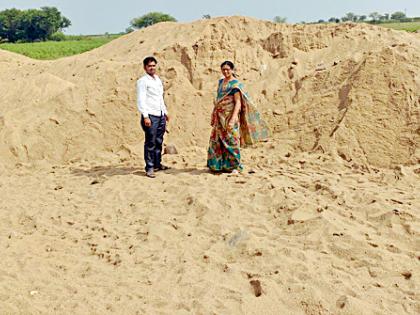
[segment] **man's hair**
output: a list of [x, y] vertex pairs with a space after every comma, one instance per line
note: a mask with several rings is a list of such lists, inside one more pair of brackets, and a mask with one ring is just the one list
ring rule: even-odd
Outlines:
[[155, 62], [157, 65], [157, 61], [154, 57], [150, 56], [151, 57], [147, 57], [143, 60], [143, 64], [145, 68], [150, 62]]

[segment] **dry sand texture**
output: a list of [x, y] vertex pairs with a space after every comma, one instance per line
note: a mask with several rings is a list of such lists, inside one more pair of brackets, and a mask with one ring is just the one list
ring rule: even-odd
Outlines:
[[[420, 35], [354, 24], [298, 26], [280, 25], [237, 16], [185, 24], [163, 23], [125, 36], [89, 53], [53, 61], [36, 61], [0, 50], [0, 230], [2, 259], [0, 263], [0, 311], [7, 314], [105, 314], [419, 314], [420, 213], [419, 152], [420, 124]], [[274, 132], [271, 141], [243, 151], [246, 173], [238, 177], [209, 175], [204, 168], [212, 102], [222, 60], [234, 60], [238, 73]], [[141, 59], [152, 53], [157, 56], [172, 120], [166, 142], [176, 144], [179, 154], [164, 157], [173, 169], [152, 181], [143, 177], [142, 138], [135, 101], [135, 81], [142, 72]]]

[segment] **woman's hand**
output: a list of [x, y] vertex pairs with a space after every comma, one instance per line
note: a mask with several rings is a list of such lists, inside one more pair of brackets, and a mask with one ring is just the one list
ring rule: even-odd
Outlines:
[[237, 124], [239, 120], [239, 118], [238, 118], [241, 107], [241, 94], [240, 92], [236, 92], [234, 95], [234, 99], [235, 105], [232, 115], [228, 123], [228, 127], [231, 131], [234, 127], [236, 123]]
[[238, 115], [235, 115], [231, 117], [228, 123], [228, 125], [229, 129], [233, 129], [236, 123], [237, 125], [238, 121]]

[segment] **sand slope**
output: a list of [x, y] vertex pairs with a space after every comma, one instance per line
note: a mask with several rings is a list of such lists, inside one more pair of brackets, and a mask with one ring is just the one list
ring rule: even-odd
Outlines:
[[[78, 56], [42, 62], [0, 51], [0, 242], [0, 314], [358, 314], [418, 314], [420, 310], [419, 280], [420, 242], [419, 90], [420, 36], [364, 25], [349, 24], [300, 26], [282, 25], [240, 17], [229, 17], [184, 24], [164, 23], [124, 36], [103, 47]], [[204, 169], [213, 96], [221, 61], [231, 59], [238, 65], [238, 72], [273, 131], [273, 139], [243, 151], [245, 171], [241, 176], [211, 175]], [[144, 177], [142, 155], [143, 136], [139, 128], [135, 97], [135, 81], [141, 73], [141, 60], [152, 52], [159, 58], [160, 72], [166, 87], [166, 99], [173, 117], [166, 141], [175, 144], [180, 154], [163, 156], [172, 169], [153, 180]], [[260, 281], [263, 295], [256, 297], [250, 281]]]
[[2, 163], [12, 166], [17, 163], [35, 163], [43, 160], [57, 164], [86, 160], [116, 161], [134, 156], [141, 156], [141, 135], [136, 117], [134, 82], [142, 72], [141, 62], [144, 56], [153, 53], [160, 61], [160, 72], [165, 81], [167, 101], [174, 119], [170, 141], [180, 145], [206, 145], [209, 130], [208, 119], [221, 61], [231, 58], [237, 65], [239, 74], [272, 127], [277, 138], [287, 139], [295, 151], [331, 153], [360, 164], [387, 167], [418, 162], [419, 120], [420, 53], [418, 36], [365, 25], [329, 25], [299, 26], [281, 25], [238, 17], [195, 22], [191, 24], [164, 23], [125, 36], [107, 45], [88, 53], [51, 62], [39, 62], [0, 51], [1, 109], [0, 149]]

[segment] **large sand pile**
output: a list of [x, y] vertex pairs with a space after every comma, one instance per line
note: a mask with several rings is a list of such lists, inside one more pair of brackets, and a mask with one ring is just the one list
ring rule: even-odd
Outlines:
[[112, 161], [141, 155], [142, 134], [139, 129], [135, 100], [135, 81], [142, 72], [141, 62], [144, 56], [154, 54], [160, 61], [160, 74], [165, 80], [167, 101], [174, 119], [169, 140], [181, 147], [192, 145], [205, 146], [208, 140], [209, 120], [216, 83], [220, 75], [219, 64], [226, 59], [234, 61], [238, 68], [238, 72], [274, 131], [274, 138], [286, 140], [291, 149], [300, 151], [333, 153], [345, 160], [361, 164], [385, 167], [417, 163], [420, 157], [418, 147], [419, 133], [420, 39], [414, 35], [363, 25], [327, 25], [305, 26], [278, 25], [235, 16], [186, 24], [163, 23], [125, 36], [103, 47], [81, 55], [50, 62], [35, 61], [0, 51], [0, 162], [12, 166], [16, 163], [32, 163], [43, 160], [56, 164], [64, 164], [81, 160]]
[[[363, 25], [328, 25], [300, 26], [280, 25], [238, 17], [201, 21], [191, 24], [160, 24], [128, 35], [89, 53], [52, 62], [41, 62], [0, 51], [0, 314], [223, 314], [387, 315], [420, 313], [419, 274], [420, 197], [419, 138], [420, 36]], [[212, 97], [220, 74], [219, 65], [226, 58], [236, 62], [241, 77], [273, 130], [273, 139], [242, 151], [246, 171], [239, 176], [209, 174], [205, 167]], [[165, 81], [167, 101], [173, 116], [167, 141], [177, 144], [179, 155], [164, 155], [164, 162], [174, 168], [152, 180], [143, 176], [142, 141], [135, 101], [135, 81], [142, 72], [142, 57], [153, 53], [159, 58], [160, 72]], [[262, 293], [257, 298], [255, 288], [260, 283]]]

